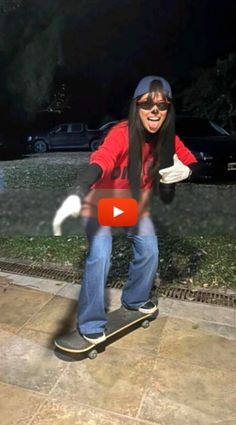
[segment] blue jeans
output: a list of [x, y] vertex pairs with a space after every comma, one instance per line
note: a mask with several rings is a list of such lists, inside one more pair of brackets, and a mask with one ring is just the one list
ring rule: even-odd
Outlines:
[[[84, 218], [83, 223], [87, 236], [89, 244], [89, 251], [86, 258], [84, 272], [78, 305], [77, 318], [77, 327], [80, 332], [86, 334], [102, 332], [106, 328], [107, 319], [105, 309], [105, 287], [110, 267], [110, 259], [112, 248], [112, 234], [110, 226], [100, 226], [95, 218]], [[147, 216], [139, 220], [138, 225], [128, 228], [124, 228], [128, 237], [132, 240], [133, 258], [129, 265], [128, 275], [128, 279], [122, 291], [121, 301], [123, 305], [129, 308], [136, 309], [146, 303], [150, 298], [150, 294], [157, 270], [158, 264], [158, 243], [151, 217]]]

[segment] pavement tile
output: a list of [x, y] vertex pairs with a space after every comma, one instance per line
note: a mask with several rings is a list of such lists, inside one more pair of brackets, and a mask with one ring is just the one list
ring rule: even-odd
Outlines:
[[211, 333], [219, 336], [223, 336], [225, 338], [236, 340], [236, 330], [235, 326], [231, 327], [233, 326], [224, 325], [216, 323], [208, 322], [204, 321], [206, 322], [201, 322], [200, 325], [201, 329], [202, 329]]
[[28, 340], [43, 347], [53, 350], [54, 350], [54, 339], [52, 333], [45, 332], [32, 329], [28, 329], [27, 327], [24, 327], [16, 334], [20, 337]]
[[45, 292], [48, 292], [52, 294], [56, 294], [68, 283], [61, 281], [55, 280], [29, 276], [13, 274], [11, 276], [11, 280], [12, 280], [14, 284], [22, 286]]
[[44, 396], [38, 394], [20, 387], [16, 387], [11, 385], [0, 383], [0, 401], [1, 423], [3, 425], [27, 425], [33, 417], [36, 411], [44, 401]]
[[45, 332], [52, 333], [53, 336], [64, 333], [70, 329], [74, 329], [75, 325], [76, 313], [76, 309], [77, 303], [73, 300], [69, 299], [56, 295], [45, 305], [35, 317], [28, 321], [27, 325], [27, 329], [32, 329]]
[[[92, 408], [88, 406], [67, 402], [55, 402], [48, 400], [38, 414], [37, 413], [33, 421], [30, 425], [103, 425], [150, 425], [150, 422], [131, 418], [111, 412]], [[156, 425], [160, 425], [159, 423], [155, 422]]]
[[214, 371], [209, 368], [192, 365], [190, 367], [184, 363], [167, 359], [157, 358], [155, 368], [150, 379], [150, 384], [143, 401], [139, 414], [139, 418], [155, 422], [156, 421], [163, 425], [202, 425], [219, 424], [226, 425], [233, 420], [236, 422], [236, 405], [235, 374], [225, 369], [216, 368]]
[[160, 297], [159, 300], [159, 315], [161, 316], [165, 316], [169, 315], [170, 312], [173, 304], [173, 300], [168, 298], [162, 297]]
[[10, 283], [14, 283], [13, 280], [13, 274], [0, 271], [0, 281], [8, 281]]
[[118, 349], [110, 346], [93, 361], [87, 358], [80, 362], [70, 363], [68, 367], [60, 378], [50, 395], [51, 400], [58, 402], [70, 401], [76, 407], [78, 403], [89, 405], [90, 407], [99, 408], [112, 411], [121, 414], [135, 417], [138, 411], [144, 390], [152, 374], [155, 360], [155, 356], [138, 352], [134, 355], [133, 351]]
[[11, 279], [9, 278], [7, 277], [9, 276], [4, 276], [0, 275], [0, 292], [4, 291], [10, 284], [11, 283]]
[[0, 309], [1, 313], [0, 320], [0, 329], [4, 329], [12, 332], [16, 332], [48, 302], [52, 297], [52, 295], [44, 292], [35, 291], [31, 289], [13, 285], [9, 285], [1, 294], [0, 301]]
[[157, 317], [156, 319], [150, 322], [150, 326], [146, 329], [144, 329], [140, 326], [135, 330], [125, 334], [124, 336], [118, 338], [117, 341], [113, 343], [113, 346], [117, 348], [127, 349], [134, 352], [134, 356], [136, 352], [146, 353], [145, 352], [150, 353], [157, 354], [159, 349], [164, 327], [165, 327], [167, 321], [167, 317]]
[[[229, 339], [211, 332], [210, 326], [205, 327], [203, 322], [194, 324], [191, 322], [187, 322], [181, 319], [173, 318], [169, 318], [163, 331], [161, 345], [159, 351], [159, 356], [161, 357], [191, 364], [204, 365], [210, 368], [225, 368], [234, 372], [236, 378], [236, 335], [235, 328], [229, 327], [235, 334], [235, 340]], [[217, 327], [216, 323], [211, 325]], [[213, 330], [217, 333], [217, 328]]]
[[117, 309], [121, 307], [121, 292], [119, 289], [113, 288], [105, 288], [105, 304], [107, 308], [108, 312], [110, 312]]
[[[117, 289], [113, 288], [110, 288], [106, 287], [105, 290], [106, 305], [108, 309], [108, 311], [112, 311], [119, 308], [121, 304], [120, 298], [121, 296], [121, 291]], [[81, 285], [69, 283], [59, 291], [57, 295], [59, 295], [63, 297], [73, 299], [77, 301], [80, 293]]]
[[35, 342], [17, 335], [9, 333], [4, 331], [0, 331], [0, 343], [1, 347], [0, 356], [0, 381], [36, 391], [46, 394], [50, 391], [59, 377], [66, 367], [66, 363], [57, 358], [54, 354], [54, 351], [46, 348]]
[[213, 306], [205, 304], [196, 303], [192, 303], [184, 301], [178, 301], [174, 300], [170, 311], [170, 315], [192, 321], [206, 321], [223, 324], [231, 326], [234, 326], [234, 319], [235, 309], [226, 307], [218, 306]]
[[62, 289], [60, 289], [57, 295], [59, 295], [66, 298], [77, 300], [78, 298], [81, 286], [81, 285], [71, 283], [67, 283]]

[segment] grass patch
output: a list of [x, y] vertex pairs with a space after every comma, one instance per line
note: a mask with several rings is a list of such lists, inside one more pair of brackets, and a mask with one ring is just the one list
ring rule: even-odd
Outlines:
[[[181, 283], [187, 286], [232, 288], [236, 289], [236, 268], [235, 259], [236, 249], [235, 238], [227, 236], [203, 237], [183, 237], [181, 238], [166, 236], [159, 238], [160, 255], [159, 272], [161, 280], [166, 284], [175, 286]], [[77, 268], [83, 268], [86, 254], [88, 246], [86, 237], [78, 236], [62, 237], [58, 238], [54, 237], [21, 237], [0, 237], [1, 251], [2, 257], [20, 260], [26, 260], [35, 265], [40, 265], [49, 263], [67, 267], [74, 266]], [[130, 243], [125, 236], [116, 236], [113, 240], [112, 265], [110, 275], [112, 279], [124, 279], [127, 275], [128, 263], [131, 258], [131, 247]]]

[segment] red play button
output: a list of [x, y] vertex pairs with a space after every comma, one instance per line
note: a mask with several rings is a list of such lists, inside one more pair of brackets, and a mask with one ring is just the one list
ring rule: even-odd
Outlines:
[[107, 226], [132, 226], [136, 224], [138, 220], [138, 205], [136, 200], [132, 198], [102, 198], [98, 203], [98, 221], [100, 225]]

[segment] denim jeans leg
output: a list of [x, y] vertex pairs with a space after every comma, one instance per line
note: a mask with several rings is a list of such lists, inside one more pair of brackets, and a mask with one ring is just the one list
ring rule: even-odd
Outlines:
[[81, 290], [78, 303], [77, 320], [77, 327], [80, 332], [86, 334], [102, 332], [104, 330], [107, 320], [105, 310], [105, 286], [109, 271], [112, 246], [112, 240], [111, 229], [108, 227], [100, 226], [94, 221], [97, 219], [90, 219], [89, 224], [86, 229], [89, 245], [89, 251], [86, 258]]
[[123, 305], [131, 308], [136, 309], [146, 303], [150, 298], [151, 291], [154, 280], [155, 279], [158, 266], [158, 258], [159, 254], [158, 247], [158, 242], [154, 227], [150, 218], [151, 217], [142, 218], [132, 235], [132, 229], [129, 237], [131, 238], [133, 251], [133, 258], [129, 265], [128, 280], [125, 285], [122, 294], [121, 300]]

